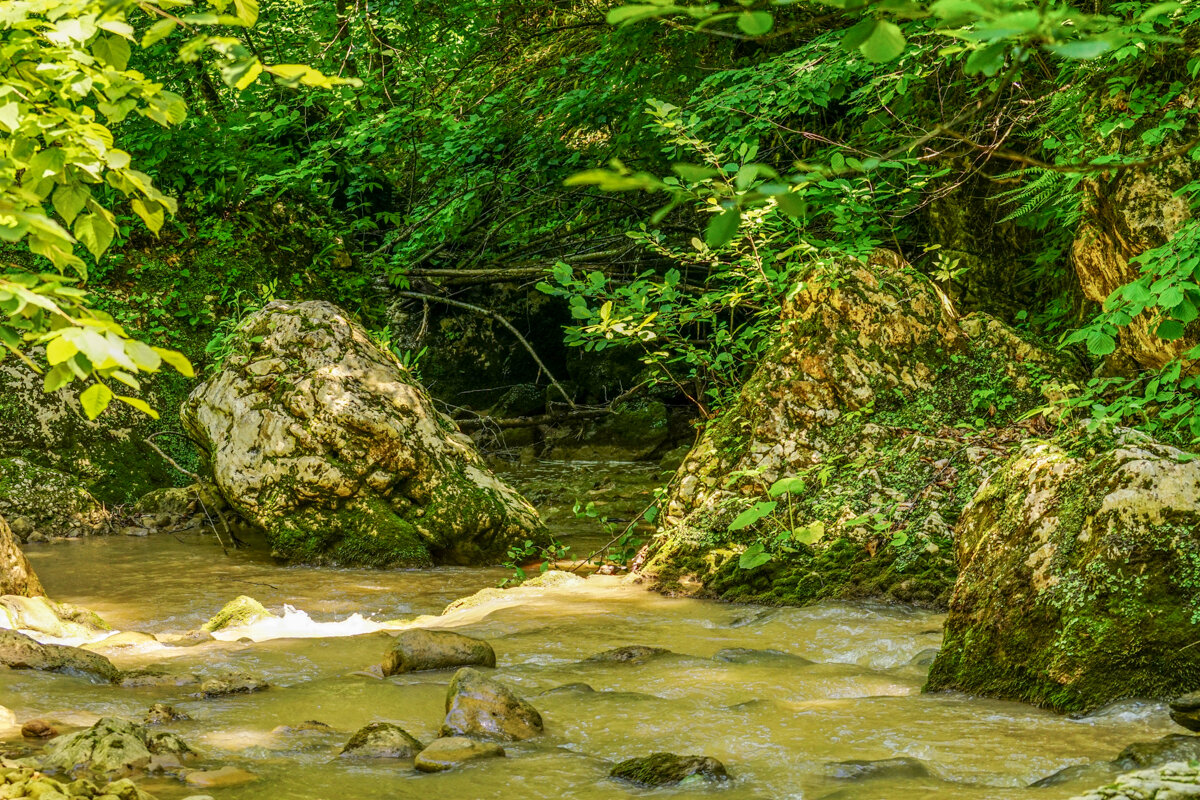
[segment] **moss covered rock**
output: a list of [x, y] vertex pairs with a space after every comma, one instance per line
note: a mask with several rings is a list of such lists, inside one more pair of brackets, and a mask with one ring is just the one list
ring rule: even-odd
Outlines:
[[671, 786], [689, 780], [712, 781], [722, 782], [729, 779], [726, 769], [722, 763], [715, 758], [696, 756], [683, 756], [667, 753], [655, 753], [648, 756], [626, 760], [617, 764], [610, 772], [610, 777], [647, 787]]
[[[887, 598], [929, 606], [945, 605], [956, 573], [952, 550], [953, 526], [973, 492], [1008, 453], [1007, 442], [1027, 432], [1015, 424], [1022, 413], [1045, 402], [1051, 377], [1071, 373], [1067, 363], [985, 315], [958, 318], [933, 283], [882, 251], [869, 264], [853, 263], [810, 275], [784, 309], [782, 329], [735, 402], [711, 422], [672, 480], [660, 531], [650, 545], [641, 568], [665, 590], [776, 604], [801, 604], [825, 597]], [[751, 506], [773, 500], [776, 507], [756, 522], [730, 532], [730, 523]], [[767, 498], [771, 485], [791, 478], [791, 492]], [[752, 545], [760, 556], [742, 559]]]
[[0, 767], [0, 797], [11, 798], [43, 798], [47, 800], [59, 800], [63, 798], [80, 798], [84, 800], [154, 800], [154, 796], [141, 790], [128, 779], [122, 779], [100, 786], [86, 780], [79, 780], [66, 783], [53, 779], [30, 767]]
[[506, 756], [505, 750], [500, 745], [489, 742], [481, 742], [465, 737], [452, 736], [440, 738], [434, 741], [415, 757], [414, 766], [418, 771], [430, 773], [445, 771], [475, 760]]
[[236, 598], [228, 603], [201, 627], [202, 631], [212, 632], [231, 627], [241, 627], [273, 616], [260, 602], [251, 597], [242, 595]]
[[101, 719], [90, 728], [55, 739], [49, 745], [43, 764], [47, 768], [68, 772], [107, 775], [123, 775], [149, 769], [157, 755], [160, 761], [177, 765], [196, 754], [178, 735], [164, 732], [150, 732], [142, 725], [118, 718], [107, 717]]
[[978, 694], [1022, 700], [1061, 711], [1085, 712], [1125, 697], [1168, 699], [1200, 687], [1200, 654], [1194, 646], [1200, 615], [1200, 460], [1134, 431], [1119, 429], [1111, 437], [1075, 432], [1054, 441], [1029, 441], [979, 490], [959, 520], [955, 547], [961, 571], [951, 601], [944, 643], [932, 666], [927, 689], [956, 689]]
[[44, 596], [30, 597], [15, 595], [2, 595], [0, 599], [0, 628], [12, 630], [22, 630], [45, 634], [60, 639], [89, 639], [110, 631], [111, 627], [94, 612], [71, 604], [55, 602]]
[[120, 680], [121, 673], [106, 657], [77, 648], [63, 645], [44, 645], [21, 633], [9, 630], [0, 630], [0, 664], [11, 669], [28, 669], [69, 674], [102, 683], [113, 683]]
[[424, 745], [397, 725], [385, 722], [373, 722], [353, 734], [339, 754], [343, 758], [412, 758], [423, 749]]
[[185, 427], [210, 458], [216, 486], [242, 516], [265, 530], [277, 556], [296, 562], [375, 566], [420, 566], [432, 563], [485, 563], [499, 559], [512, 542], [546, 535], [534, 509], [510, 487], [490, 473], [468, 439], [441, 413], [394, 355], [377, 346], [361, 327], [336, 307], [324, 302], [291, 303], [275, 301], [246, 319], [238, 329], [222, 371], [192, 392], [181, 412]]
[[23, 542], [31, 538], [68, 537], [72, 538], [107, 531], [109, 527], [109, 516], [105, 509], [80, 483], [73, 475], [42, 467], [22, 457], [0, 459], [0, 516], [6, 517], [14, 534]]

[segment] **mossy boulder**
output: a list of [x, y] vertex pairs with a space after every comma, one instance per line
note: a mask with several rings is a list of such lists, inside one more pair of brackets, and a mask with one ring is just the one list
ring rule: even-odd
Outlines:
[[[782, 328], [734, 403], [709, 424], [671, 482], [660, 529], [642, 556], [641, 568], [662, 590], [773, 604], [803, 604], [821, 598], [884, 598], [933, 607], [945, 606], [957, 572], [952, 551], [953, 525], [974, 491], [1007, 454], [1006, 442], [1029, 432], [1017, 424], [1022, 414], [1053, 396], [1053, 377], [1072, 374], [1070, 364], [983, 314], [959, 319], [934, 283], [882, 250], [869, 263], [847, 262], [813, 272], [784, 308]], [[775, 509], [757, 521], [730, 532], [730, 523], [754, 504], [773, 501]], [[768, 498], [771, 485], [788, 478], [793, 491]], [[762, 553], [745, 564], [742, 557], [751, 546]]]
[[0, 664], [11, 669], [28, 669], [68, 674], [101, 683], [114, 683], [120, 680], [121, 673], [106, 657], [77, 648], [63, 645], [42, 644], [19, 632], [0, 629]]
[[730, 779], [722, 763], [715, 758], [698, 756], [683, 756], [667, 753], [655, 753], [648, 756], [625, 760], [614, 766], [610, 773], [610, 777], [645, 787], [658, 787], [675, 785], [685, 781], [723, 782]]
[[363, 328], [334, 306], [323, 302], [289, 303], [277, 300], [244, 320], [231, 341], [232, 350], [219, 373], [192, 392], [181, 411], [182, 423], [210, 459], [215, 485], [241, 516], [265, 530], [276, 556], [294, 562], [386, 567], [486, 563], [500, 559], [510, 544], [529, 538], [542, 541], [546, 534], [532, 506], [489, 471], [468, 438], [434, 408], [429, 396], [394, 355], [375, 344]]
[[339, 754], [343, 758], [412, 758], [424, 749], [424, 745], [397, 725], [385, 722], [373, 722], [356, 732], [348, 741]]
[[383, 660], [382, 671], [385, 676], [417, 671], [434, 670], [471, 666], [496, 667], [496, 657], [492, 646], [487, 642], [450, 631], [413, 629], [400, 632]]
[[65, 603], [58, 603], [44, 596], [26, 597], [15, 595], [1, 595], [0, 600], [0, 629], [33, 631], [59, 639], [89, 639], [111, 631], [111, 627], [94, 612], [84, 608]]
[[1173, 721], [1191, 731], [1200, 731], [1200, 690], [1186, 694], [1171, 701], [1170, 706], [1170, 716]]
[[274, 616], [258, 601], [251, 597], [243, 595], [236, 598], [228, 603], [202, 626], [201, 630], [209, 633], [232, 627], [240, 627], [252, 624], [263, 619], [269, 619]]
[[45, 800], [60, 800], [64, 798], [86, 800], [154, 800], [154, 796], [139, 789], [129, 779], [122, 779], [98, 786], [87, 780], [78, 780], [67, 783], [53, 779], [30, 767], [0, 767], [0, 797], [11, 798], [41, 798]]
[[475, 738], [508, 741], [524, 740], [540, 735], [543, 731], [543, 721], [539, 712], [528, 702], [520, 698], [508, 687], [472, 668], [459, 669], [453, 678], [447, 691], [445, 720], [441, 732], [443, 736], [465, 736]]
[[931, 668], [927, 690], [954, 689], [982, 695], [1021, 700], [1065, 712], [1086, 712], [1125, 697], [1169, 699], [1200, 687], [1200, 653], [1194, 645], [1200, 616], [1200, 459], [1126, 428], [1108, 435], [1090, 434], [1081, 429], [1051, 441], [1028, 441], [979, 490], [959, 519], [955, 547], [961, 572], [951, 600], [943, 644]]
[[101, 719], [88, 729], [60, 737], [50, 742], [43, 763], [43, 767], [75, 774], [82, 773], [107, 776], [122, 775], [150, 769], [155, 763], [176, 766], [195, 755], [194, 750], [175, 734], [164, 732], [149, 732], [145, 726], [119, 718], [107, 717]]
[[1071, 800], [1177, 800], [1200, 797], [1200, 766], [1194, 761], [1176, 761], [1154, 768], [1119, 775], [1116, 780], [1101, 787], [1076, 796]]
[[109, 515], [102, 505], [89, 493], [73, 475], [42, 467], [24, 458], [15, 457], [0, 459], [0, 515], [6, 518], [14, 534], [22, 541], [55, 537], [76, 537], [109, 531]]

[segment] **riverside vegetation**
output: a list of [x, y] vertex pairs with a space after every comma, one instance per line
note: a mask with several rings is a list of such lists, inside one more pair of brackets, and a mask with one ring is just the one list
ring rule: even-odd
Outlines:
[[1030, 2], [1026, 0], [740, 0], [736, 3], [340, 0], [9, 0], [0, 7], [0, 784], [2, 797], [420, 797], [434, 780], [447, 797], [603, 797], [652, 789], [680, 797], [1176, 797], [1198, 795], [1200, 726], [1200, 362], [1200, 7], [1194, 2]]

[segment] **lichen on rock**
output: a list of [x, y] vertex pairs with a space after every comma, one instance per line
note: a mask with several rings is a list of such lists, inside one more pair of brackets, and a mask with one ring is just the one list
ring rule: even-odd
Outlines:
[[1200, 654], [1194, 646], [1196, 625], [1200, 620], [1200, 459], [1129, 429], [1091, 435], [1081, 428], [1051, 441], [1028, 440], [978, 492], [959, 520], [955, 546], [961, 571], [952, 596], [944, 643], [932, 666], [927, 689], [951, 689], [1026, 701], [1061, 711], [1085, 712], [1124, 697], [1167, 699], [1200, 687]]
[[81, 484], [74, 476], [40, 466], [20, 457], [0, 459], [0, 515], [6, 518], [13, 533], [22, 541], [60, 537], [74, 538], [109, 531], [109, 516], [106, 510]]
[[431, 399], [393, 355], [376, 345], [361, 326], [328, 302], [274, 302], [247, 318], [238, 329], [231, 353], [220, 372], [192, 392], [181, 412], [185, 428], [208, 455], [217, 487], [241, 516], [265, 530], [276, 555], [294, 562], [390, 567], [480, 563], [498, 560], [513, 541], [546, 536], [534, 508], [510, 487], [490, 473], [468, 438], [434, 408]]
[[[892, 599], [927, 606], [944, 607], [956, 574], [952, 553], [952, 528], [969, 497], [1007, 453], [1007, 442], [1024, 433], [1015, 425], [1022, 412], [1046, 403], [1056, 378], [1072, 372], [1069, 363], [983, 314], [960, 318], [934, 284], [882, 250], [868, 263], [851, 263], [811, 274], [784, 308], [781, 330], [735, 401], [709, 424], [671, 483], [659, 531], [644, 555], [642, 569], [664, 590], [775, 604], [801, 604], [825, 597]], [[783, 478], [800, 479], [795, 491], [775, 498], [778, 505], [768, 518], [732, 533], [727, 529], [737, 515], [766, 497], [769, 486]], [[740, 555], [757, 542], [772, 559], [751, 569], [740, 568]]]

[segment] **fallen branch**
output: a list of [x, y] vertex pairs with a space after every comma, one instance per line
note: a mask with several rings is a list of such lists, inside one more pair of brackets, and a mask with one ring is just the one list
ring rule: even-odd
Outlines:
[[[169, 435], [184, 436], [174, 431], [160, 431], [151, 434], [142, 440], [175, 469], [188, 476], [197, 484], [203, 484], [201, 476], [183, 467], [156, 445], [151, 439], [163, 435]], [[200, 491], [197, 491], [197, 498], [212, 528], [224, 555], [228, 556], [228, 551], [212, 518], [207, 507], [204, 503]], [[234, 541], [234, 537], [226, 519], [219, 509], [214, 508], [221, 523], [230, 537], [231, 542]]]
[[576, 407], [574, 401], [541, 360], [532, 346], [511, 322], [497, 312], [475, 305], [452, 299], [426, 293], [407, 291], [395, 291], [396, 295], [406, 298], [439, 303], [471, 311], [492, 318], [504, 326], [516, 337], [551, 383], [559, 392], [572, 409]]

